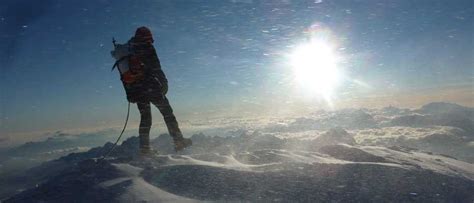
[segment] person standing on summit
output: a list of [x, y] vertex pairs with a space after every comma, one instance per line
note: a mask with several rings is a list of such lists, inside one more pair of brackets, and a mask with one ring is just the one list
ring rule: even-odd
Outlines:
[[128, 42], [128, 48], [130, 53], [128, 56], [128, 64], [130, 71], [125, 72], [121, 71], [121, 77], [127, 96], [128, 101], [132, 103], [136, 103], [140, 113], [139, 140], [140, 153], [144, 155], [149, 154], [151, 150], [149, 134], [152, 123], [152, 119], [150, 103], [157, 107], [163, 116], [169, 133], [173, 139], [175, 146], [175, 150], [179, 151], [191, 145], [192, 141], [188, 138], [184, 138], [180, 129], [177, 121], [166, 95], [168, 90], [168, 81], [161, 67], [160, 61], [153, 45], [154, 40], [151, 31], [146, 27], [138, 27], [134, 36]]

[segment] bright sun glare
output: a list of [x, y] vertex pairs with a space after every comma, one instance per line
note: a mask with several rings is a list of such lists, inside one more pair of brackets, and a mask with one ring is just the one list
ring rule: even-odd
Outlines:
[[341, 74], [337, 66], [338, 57], [334, 52], [333, 48], [330, 43], [321, 39], [312, 39], [309, 43], [300, 45], [294, 50], [290, 56], [291, 63], [296, 81], [302, 85], [306, 91], [307, 89], [312, 93], [322, 97], [326, 100], [329, 101], [335, 89], [339, 83], [341, 78]]

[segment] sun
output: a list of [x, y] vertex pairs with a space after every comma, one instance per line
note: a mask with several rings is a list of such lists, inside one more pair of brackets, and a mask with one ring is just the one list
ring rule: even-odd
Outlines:
[[295, 79], [303, 88], [311, 93], [322, 97], [327, 100], [330, 100], [336, 88], [339, 84], [341, 79], [341, 74], [337, 66], [338, 62], [338, 56], [335, 54], [334, 49], [329, 42], [322, 39], [311, 39], [309, 43], [301, 44], [294, 49], [290, 55], [290, 61]]

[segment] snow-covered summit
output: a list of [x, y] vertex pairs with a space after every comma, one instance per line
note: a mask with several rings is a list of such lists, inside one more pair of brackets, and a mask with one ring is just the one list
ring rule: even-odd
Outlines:
[[[102, 149], [97, 148], [84, 153], [71, 154], [56, 161], [67, 165], [63, 170], [46, 178], [36, 186], [10, 198], [5, 202], [64, 201], [141, 202], [184, 202], [207, 201], [266, 201], [303, 202], [326, 201], [342, 202], [353, 201], [386, 201], [471, 202], [474, 198], [474, 165], [448, 157], [406, 148], [392, 148], [369, 146], [358, 146], [349, 138], [353, 135], [342, 129], [333, 129], [319, 136], [321, 141], [334, 137], [340, 140], [313, 147], [319, 139], [283, 138], [256, 133], [232, 137], [210, 137], [203, 135], [195, 135], [195, 146], [180, 154], [168, 153], [166, 147], [170, 142], [165, 135], [154, 140], [154, 147], [163, 154], [145, 158], [133, 157], [136, 152], [137, 138], [133, 137], [125, 141], [109, 159], [101, 160], [93, 158]], [[108, 148], [109, 144], [102, 148]]]

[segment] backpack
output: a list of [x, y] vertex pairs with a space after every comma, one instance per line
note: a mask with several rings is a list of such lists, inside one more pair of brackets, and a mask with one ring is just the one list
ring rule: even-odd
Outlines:
[[113, 41], [114, 45], [114, 49], [111, 53], [112, 57], [116, 59], [116, 61], [112, 67], [112, 71], [117, 67], [121, 77], [122, 82], [125, 84], [132, 84], [137, 82], [143, 80], [144, 76], [144, 63], [140, 60], [138, 56], [135, 55], [130, 44], [131, 43], [121, 44], [116, 44], [114, 39]]

